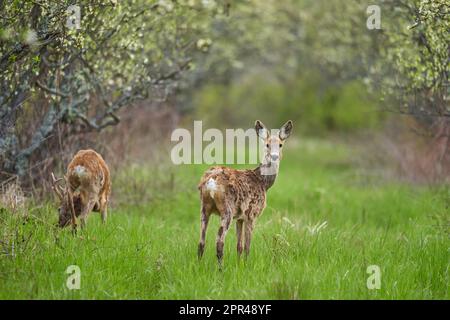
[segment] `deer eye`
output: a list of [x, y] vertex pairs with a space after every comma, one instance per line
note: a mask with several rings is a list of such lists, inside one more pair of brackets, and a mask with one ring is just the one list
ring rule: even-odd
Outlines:
[[283, 145], [281, 144], [279, 144], [280, 149]]
[[269, 148], [269, 144], [266, 144], [266, 147]]

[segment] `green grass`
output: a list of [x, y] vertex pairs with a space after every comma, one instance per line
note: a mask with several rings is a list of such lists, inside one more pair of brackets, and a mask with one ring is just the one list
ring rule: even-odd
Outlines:
[[[449, 299], [449, 187], [421, 187], [382, 181], [375, 176], [362, 173], [352, 165], [352, 155], [346, 147], [317, 141], [287, 144], [278, 179], [268, 194], [268, 206], [257, 222], [249, 260], [237, 260], [234, 222], [226, 239], [223, 272], [218, 271], [215, 253], [215, 238], [218, 228], [218, 218], [213, 217], [208, 230], [206, 250], [203, 260], [199, 263], [196, 254], [199, 231], [199, 199], [196, 187], [205, 166], [193, 165], [152, 169], [148, 166], [134, 166], [114, 176], [115, 202], [107, 225], [102, 226], [98, 213], [91, 214], [86, 230], [73, 237], [69, 229], [61, 230], [53, 227], [57, 219], [55, 206], [50, 203], [34, 207], [23, 213], [12, 213], [2, 208], [0, 214], [0, 298], [5, 299], [233, 299]], [[68, 275], [64, 272], [69, 265], [78, 265], [81, 269], [81, 290], [68, 290], [65, 285]], [[365, 271], [370, 264], [381, 267], [381, 290], [368, 290], [366, 284], [369, 275]]]

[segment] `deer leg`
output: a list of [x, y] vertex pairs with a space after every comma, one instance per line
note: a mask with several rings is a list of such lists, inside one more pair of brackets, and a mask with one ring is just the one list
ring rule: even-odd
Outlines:
[[67, 190], [67, 192], [68, 200], [70, 208], [71, 216], [72, 234], [74, 234], [75, 235], [77, 230], [76, 219], [76, 215], [74, 207], [73, 199], [73, 195], [69, 187]]
[[222, 267], [223, 253], [224, 244], [226, 235], [231, 223], [232, 213], [231, 215], [231, 210], [226, 209], [225, 214], [221, 215], [221, 225], [219, 229], [217, 237], [216, 246], [217, 256], [220, 269]]
[[243, 250], [243, 242], [244, 238], [243, 227], [244, 221], [242, 220], [237, 220], [236, 223], [237, 242], [237, 249], [238, 257], [239, 259], [241, 255]]
[[104, 198], [103, 197], [100, 201], [100, 211], [103, 225], [104, 224], [106, 223], [108, 214], [107, 209], [107, 200]]
[[86, 216], [84, 215], [80, 215], [80, 225], [82, 230], [85, 229], [86, 225]]
[[105, 224], [107, 220], [108, 213], [107, 212], [107, 206], [105, 205], [101, 211], [101, 213], [102, 223]]
[[205, 206], [202, 205], [201, 212], [201, 230], [200, 239], [198, 247], [198, 258], [201, 259], [203, 255], [205, 246], [207, 228], [210, 216], [210, 213], [206, 210]]
[[254, 225], [254, 221], [252, 220], [248, 220], [245, 224], [245, 251], [246, 259], [249, 255], [250, 251], [250, 247], [253, 230]]
[[89, 200], [91, 201], [88, 201], [87, 205], [84, 206], [80, 215], [81, 227], [83, 229], [85, 228], [87, 221], [87, 217], [88, 215], [92, 210], [95, 205], [95, 201]]

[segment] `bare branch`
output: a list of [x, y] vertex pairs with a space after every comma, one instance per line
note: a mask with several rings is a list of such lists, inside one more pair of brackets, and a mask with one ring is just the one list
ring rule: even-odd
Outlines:
[[36, 86], [45, 91], [53, 95], [55, 95], [67, 98], [70, 96], [66, 93], [61, 92], [56, 89], [50, 88], [49, 88], [43, 84], [38, 80], [35, 82]]

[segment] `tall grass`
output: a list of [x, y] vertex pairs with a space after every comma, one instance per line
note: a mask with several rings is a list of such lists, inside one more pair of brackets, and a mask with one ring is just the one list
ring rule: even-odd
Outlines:
[[[89, 218], [87, 228], [73, 236], [69, 230], [56, 229], [56, 209], [53, 203], [30, 205], [28, 209], [13, 213], [4, 207], [0, 212], [0, 298], [7, 299], [176, 299], [180, 298], [197, 299], [260, 299], [449, 299], [449, 186], [423, 187], [381, 182], [372, 175], [367, 175], [354, 167], [351, 152], [344, 146], [309, 140], [299, 143], [294, 140], [287, 143], [278, 179], [268, 194], [268, 206], [256, 225], [249, 259], [237, 260], [234, 223], [226, 239], [223, 272], [218, 271], [215, 253], [215, 238], [218, 228], [218, 218], [213, 217], [208, 230], [206, 251], [202, 262], [197, 260], [196, 252], [199, 233], [199, 199], [196, 185], [205, 166], [189, 165], [177, 167], [161, 166], [156, 170], [150, 166], [142, 165], [112, 175], [115, 200], [107, 226], [102, 225], [96, 212]], [[68, 265], [78, 265], [81, 270], [81, 290], [69, 290], [66, 286]], [[378, 265], [381, 270], [381, 289], [369, 290], [366, 285], [368, 265]], [[133, 197], [134, 192], [141, 195], [137, 198]]]

